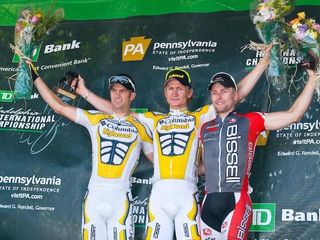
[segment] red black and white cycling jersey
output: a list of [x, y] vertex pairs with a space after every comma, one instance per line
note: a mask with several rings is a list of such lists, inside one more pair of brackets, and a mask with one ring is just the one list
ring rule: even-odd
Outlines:
[[253, 160], [256, 142], [260, 132], [265, 131], [264, 122], [264, 116], [262, 113], [254, 112], [243, 114], [233, 112], [223, 119], [218, 116], [214, 119], [204, 124], [201, 129], [200, 138], [203, 145], [203, 158], [205, 167], [206, 187], [207, 192], [203, 202], [201, 214], [201, 235], [202, 239], [216, 240], [229, 239], [227, 240], [235, 239], [240, 240], [247, 239], [248, 232], [252, 217], [252, 205], [248, 190], [249, 181], [248, 180]]
[[249, 186], [244, 186], [243, 182], [246, 176], [248, 176], [251, 169], [257, 138], [261, 132], [265, 130], [264, 125], [264, 114], [257, 112], [253, 112], [242, 114], [232, 112], [223, 120], [218, 116], [214, 119], [203, 124], [200, 134], [200, 138], [203, 145], [203, 158], [205, 166], [206, 184], [207, 193], [216, 192], [241, 192], [242, 188], [246, 188]]

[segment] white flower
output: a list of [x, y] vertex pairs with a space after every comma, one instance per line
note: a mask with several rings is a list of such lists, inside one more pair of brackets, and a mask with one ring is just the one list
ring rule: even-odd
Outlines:
[[253, 23], [255, 24], [259, 22], [265, 22], [275, 19], [275, 14], [270, 8], [266, 7], [262, 7], [261, 9], [253, 19]]

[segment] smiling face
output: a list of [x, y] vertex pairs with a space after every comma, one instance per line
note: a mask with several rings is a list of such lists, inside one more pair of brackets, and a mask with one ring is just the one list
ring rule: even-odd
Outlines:
[[112, 86], [110, 90], [111, 103], [112, 103], [114, 113], [115, 112], [120, 112], [124, 113], [128, 111], [130, 108], [131, 103], [134, 99], [136, 95], [134, 91], [129, 90], [122, 85], [118, 83], [117, 83], [113, 85]]
[[187, 86], [186, 86], [182, 84], [178, 81], [174, 79], [171, 79], [166, 85], [164, 89], [164, 94], [168, 104], [169, 104], [170, 108], [170, 109], [174, 109], [177, 110], [182, 108], [186, 108], [189, 100], [192, 96], [193, 90]]
[[212, 87], [210, 92], [211, 94], [211, 100], [214, 107], [217, 113], [220, 117], [224, 117], [230, 112], [234, 110], [238, 97], [238, 95], [234, 88], [230, 87], [228, 88], [219, 83], [215, 83]]

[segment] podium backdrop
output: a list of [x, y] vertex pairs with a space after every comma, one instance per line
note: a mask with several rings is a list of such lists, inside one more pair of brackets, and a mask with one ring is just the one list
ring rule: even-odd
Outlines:
[[[199, 1], [190, 0], [173, 2], [168, 0], [156, 1], [120, 1], [110, 0], [97, 2], [89, 1], [58, 1], [57, 6], [65, 9], [65, 20], [43, 43], [34, 59], [40, 75], [52, 89], [67, 70], [77, 71], [85, 78], [87, 86], [95, 93], [107, 98], [106, 80], [111, 74], [126, 73], [132, 76], [137, 84], [137, 97], [132, 106], [134, 111], [154, 110], [164, 112], [169, 111], [163, 96], [162, 87], [165, 73], [168, 69], [178, 66], [190, 72], [195, 95], [189, 107], [193, 110], [209, 102], [206, 88], [211, 76], [218, 71], [228, 71], [238, 81], [254, 67], [261, 57], [261, 51], [240, 50], [251, 41], [260, 42], [249, 15], [250, 1]], [[17, 63], [13, 62], [13, 54], [8, 45], [14, 41], [14, 27], [19, 9], [31, 5], [13, 1], [2, 1], [0, 8], [0, 169], [0, 240], [60, 239], [65, 240], [81, 239], [81, 208], [91, 170], [91, 146], [89, 136], [84, 128], [52, 112], [34, 88], [32, 99], [27, 101], [16, 101], [13, 96], [14, 82], [9, 79], [16, 71]], [[287, 128], [261, 135], [256, 152], [250, 181], [253, 188], [254, 215], [249, 240], [319, 240], [320, 203], [319, 198], [320, 159], [319, 140], [320, 131], [319, 114], [320, 105], [315, 96], [313, 102], [301, 123], [293, 124]], [[305, 73], [299, 70], [294, 81], [286, 90], [278, 92], [262, 77], [254, 90], [239, 107], [238, 111], [273, 111], [287, 109], [304, 86]], [[146, 220], [148, 197], [151, 187], [152, 165], [142, 155], [133, 177], [134, 216], [136, 233], [135, 239], [143, 239]], [[290, 19], [298, 12], [303, 11], [319, 22], [320, 1], [298, 1]], [[282, 54], [290, 69], [288, 82], [300, 58], [292, 48]], [[86, 109], [94, 109], [83, 98], [73, 100], [63, 98], [67, 103]], [[35, 1], [36, 6], [45, 7], [52, 1]], [[202, 189], [202, 180], [198, 186]]]

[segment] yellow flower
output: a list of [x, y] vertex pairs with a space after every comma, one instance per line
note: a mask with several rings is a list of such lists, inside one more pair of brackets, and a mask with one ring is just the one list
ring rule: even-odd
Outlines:
[[41, 13], [37, 13], [36, 16], [36, 17], [41, 18], [42, 16], [42, 14]]
[[318, 35], [317, 31], [312, 31], [311, 30], [310, 35], [313, 39], [317, 39]]
[[292, 25], [298, 24], [300, 21], [300, 19], [298, 18], [293, 18], [295, 19], [291, 20], [289, 24]]
[[257, 8], [258, 12], [260, 11], [266, 7], [264, 4], [259, 4]]
[[297, 15], [299, 19], [305, 19], [306, 15], [305, 16], [305, 12], [299, 12]]

